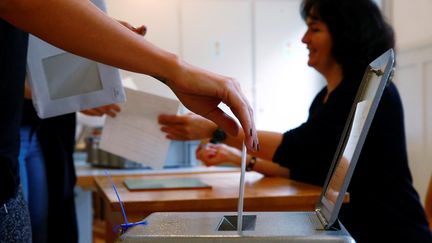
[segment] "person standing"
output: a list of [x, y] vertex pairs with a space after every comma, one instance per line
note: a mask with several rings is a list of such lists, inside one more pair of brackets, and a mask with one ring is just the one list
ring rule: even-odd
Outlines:
[[62, 0], [64, 1], [46, 0], [25, 1], [21, 0], [2, 0], [0, 4], [0, 70], [2, 74], [0, 104], [5, 109], [0, 118], [0, 205], [0, 242], [31, 242], [30, 225], [27, 206], [22, 198], [18, 168], [19, 134], [24, 88], [25, 69], [28, 38], [27, 31], [40, 38], [67, 51], [116, 67], [153, 76], [165, 83], [188, 109], [214, 121], [234, 135], [239, 132], [239, 127], [233, 118], [226, 115], [218, 106], [221, 102], [226, 103], [238, 118], [246, 135], [245, 145], [254, 152], [259, 146], [253, 119], [253, 112], [239, 85], [235, 80], [200, 69], [184, 62], [174, 55], [156, 47], [130, 31], [119, 23], [109, 17], [88, 1]]

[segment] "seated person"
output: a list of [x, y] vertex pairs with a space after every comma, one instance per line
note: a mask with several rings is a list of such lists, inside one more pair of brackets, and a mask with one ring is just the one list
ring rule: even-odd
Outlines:
[[[308, 28], [302, 40], [307, 46], [309, 53], [308, 65], [317, 70], [325, 79], [327, 84], [316, 96], [311, 105], [307, 121], [298, 127], [283, 134], [263, 131], [258, 132], [260, 144], [259, 151], [251, 154], [262, 159], [256, 162], [255, 169], [259, 168], [261, 161], [265, 160], [272, 161], [288, 169], [280, 175], [289, 175], [292, 179], [322, 186], [326, 178], [362, 77], [368, 64], [390, 48], [394, 48], [395, 41], [392, 28], [385, 21], [378, 7], [370, 0], [347, 1], [343, 0], [303, 0], [301, 13], [306, 22]], [[432, 242], [432, 238], [419, 197], [412, 184], [412, 178], [408, 165], [402, 104], [396, 86], [391, 82], [385, 89], [361, 153], [348, 190], [350, 194], [350, 202], [342, 206], [339, 216], [340, 220], [357, 242]], [[178, 116], [170, 116], [162, 115], [159, 120], [168, 138], [182, 140], [208, 138], [217, 129], [216, 125], [194, 115]], [[222, 154], [221, 146], [215, 151], [211, 144], [199, 157], [208, 162]], [[227, 135], [224, 143], [240, 149], [244, 136], [241, 132], [237, 137]]]

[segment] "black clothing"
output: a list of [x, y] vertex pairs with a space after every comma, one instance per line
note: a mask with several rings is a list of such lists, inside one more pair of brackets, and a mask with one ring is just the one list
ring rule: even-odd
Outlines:
[[48, 242], [58, 242], [58, 235], [62, 235], [67, 242], [78, 242], [78, 230], [74, 197], [74, 188], [76, 181], [76, 177], [73, 158], [75, 143], [76, 115], [73, 113], [45, 119], [40, 119], [37, 115], [31, 100], [24, 99], [22, 125], [31, 126], [33, 131], [37, 133], [45, 164], [48, 189], [48, 218], [47, 220], [49, 232], [56, 232], [56, 234], [48, 234]]
[[[11, 199], [17, 196], [18, 187], [20, 183], [18, 158], [20, 143], [20, 125], [33, 125], [38, 134], [47, 169], [47, 180], [49, 187], [49, 219], [48, 228], [50, 232], [56, 232], [56, 234], [49, 234], [49, 241], [58, 242], [57, 234], [61, 235], [70, 242], [78, 242], [78, 236], [73, 189], [76, 181], [73, 159], [75, 128], [75, 113], [39, 121], [30, 100], [26, 102], [23, 108], [24, 86], [28, 40], [28, 34], [19, 30], [0, 18], [0, 92], [0, 105], [3, 110], [0, 120], [0, 206]], [[23, 109], [25, 114], [22, 120]]]
[[30, 126], [34, 129], [33, 130], [37, 128], [38, 127], [40, 122], [40, 118], [38, 117], [34, 107], [31, 99], [26, 99], [25, 97], [23, 104], [23, 110], [21, 122], [21, 126]]
[[[412, 185], [412, 178], [408, 166], [402, 106], [398, 92], [394, 84], [390, 84], [384, 92], [369, 131], [350, 184], [348, 191], [350, 195], [350, 202], [343, 205], [339, 214], [339, 219], [357, 242], [432, 242], [432, 237], [428, 227], [426, 218], [417, 193]], [[344, 79], [341, 84], [331, 93], [326, 103], [323, 102], [327, 89], [322, 90], [315, 98], [310, 108], [308, 120], [299, 127], [285, 133], [283, 139], [274, 156], [274, 161], [290, 169], [290, 175], [292, 179], [306, 182], [322, 186], [329, 170], [331, 164], [359, 85]]]
[[0, 183], [1, 187], [0, 192], [0, 205], [2, 205], [9, 199], [16, 196], [18, 186], [20, 182], [19, 173], [18, 157], [19, 153], [19, 133], [21, 116], [22, 98], [24, 95], [24, 83], [26, 71], [26, 62], [28, 39], [28, 34], [15, 28], [0, 18], [0, 89], [1, 93], [0, 98], [0, 105], [3, 109], [0, 121]]
[[75, 145], [75, 136], [76, 120], [75, 113], [72, 113], [46, 119], [42, 119], [39, 128], [37, 132], [45, 163], [46, 163], [46, 170], [48, 189], [48, 228], [50, 232], [56, 232], [56, 234], [48, 234], [48, 242], [58, 242], [58, 235], [61, 235], [65, 240], [65, 242], [78, 242], [78, 230], [74, 197], [74, 188], [76, 181], [76, 177], [73, 158], [73, 154]]
[[[32, 243], [32, 230], [30, 226], [30, 218], [29, 216], [27, 202], [25, 201], [21, 187], [19, 187], [16, 197], [9, 199], [4, 205], [2, 204], [0, 208], [0, 243]], [[8, 208], [6, 213], [4, 207]]]

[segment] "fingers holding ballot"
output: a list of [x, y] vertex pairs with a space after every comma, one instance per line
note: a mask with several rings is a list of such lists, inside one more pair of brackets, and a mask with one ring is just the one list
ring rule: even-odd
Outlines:
[[182, 103], [190, 110], [216, 123], [225, 131], [234, 136], [238, 136], [240, 130], [238, 125], [235, 120], [218, 107], [221, 102], [225, 103], [239, 120], [243, 129], [245, 143], [248, 149], [252, 151], [257, 151], [259, 147], [258, 142], [258, 138], [255, 126], [253, 120], [253, 111], [249, 103], [241, 90], [239, 83], [234, 79], [209, 72], [187, 64], [182, 62], [182, 68], [180, 73], [175, 80], [165, 82], [173, 91]]

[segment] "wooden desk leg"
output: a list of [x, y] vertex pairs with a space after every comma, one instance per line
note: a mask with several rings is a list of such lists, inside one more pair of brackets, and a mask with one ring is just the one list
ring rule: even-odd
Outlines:
[[121, 213], [119, 212], [115, 212], [111, 207], [109, 203], [107, 203], [104, 199], [105, 229], [105, 242], [107, 243], [111, 243], [115, 242], [118, 236], [119, 236], [118, 233], [114, 232], [113, 229], [116, 225], [123, 223], [123, 219]]
[[[112, 243], [116, 241], [119, 235], [119, 234], [113, 231], [113, 228], [118, 225], [124, 223], [124, 220], [122, 215], [121, 212], [114, 211], [109, 204], [104, 200], [105, 223], [105, 242], [108, 243]], [[131, 213], [125, 212], [127, 213], [128, 221], [131, 222], [135, 222], [143, 220], [146, 217], [150, 214], [149, 212]]]

